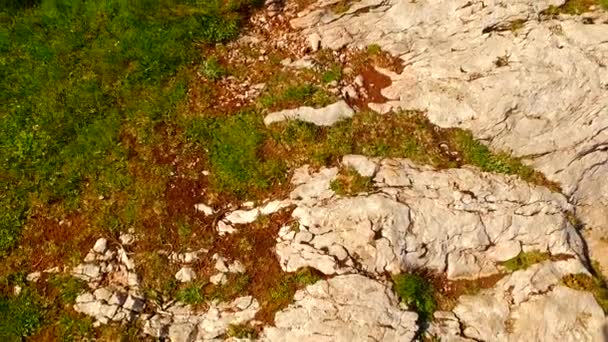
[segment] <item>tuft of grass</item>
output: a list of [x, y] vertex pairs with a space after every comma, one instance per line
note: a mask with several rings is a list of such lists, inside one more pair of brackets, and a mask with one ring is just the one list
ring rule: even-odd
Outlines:
[[512, 272], [526, 269], [532, 265], [550, 259], [550, 254], [538, 251], [531, 251], [529, 252], [522, 252], [515, 257], [506, 261], [502, 262], [502, 265], [508, 270]]
[[[335, 102], [336, 98], [322, 89], [312, 84], [296, 84], [289, 86], [278, 93], [276, 93], [274, 89], [269, 89], [266, 94], [260, 97], [260, 103], [263, 108], [271, 108], [275, 109], [284, 108], [292, 108], [300, 106], [323, 107]], [[328, 77], [333, 77], [336, 75], [332, 75]]]
[[341, 80], [343, 75], [342, 72], [342, 68], [338, 65], [334, 65], [322, 74], [321, 79], [323, 83], [329, 83], [335, 81], [339, 81]]
[[435, 291], [431, 284], [424, 278], [415, 274], [401, 274], [393, 276], [394, 289], [401, 301], [413, 309], [418, 313], [420, 322], [427, 322], [432, 319], [432, 316], [438, 306], [434, 296]]
[[240, 339], [253, 339], [257, 338], [257, 333], [255, 329], [247, 325], [239, 324], [241, 325], [232, 324], [228, 326], [227, 333], [228, 337], [232, 337]]
[[339, 195], [352, 195], [364, 192], [369, 192], [372, 188], [372, 181], [370, 177], [364, 177], [360, 175], [357, 171], [351, 168], [343, 169], [338, 175], [335, 180], [332, 181], [330, 185], [331, 189]]
[[206, 59], [203, 63], [200, 68], [201, 73], [208, 79], [212, 81], [216, 81], [220, 79], [228, 74], [227, 70], [221, 65], [218, 59], [214, 56], [213, 56]]
[[580, 273], [578, 274], [571, 274], [567, 275], [562, 278], [562, 284], [573, 289], [583, 291], [591, 292], [600, 306], [601, 306], [604, 312], [608, 314], [608, 288], [606, 282], [599, 276], [592, 277], [586, 274]]
[[286, 306], [291, 301], [296, 290], [315, 283], [316, 282], [321, 279], [319, 276], [310, 269], [306, 268], [293, 273], [286, 274], [279, 282], [279, 283], [268, 291], [269, 297], [269, 307], [278, 308]]
[[208, 300], [207, 296], [206, 296], [203, 288], [205, 284], [199, 284], [195, 283], [190, 285], [178, 291], [175, 298], [180, 301], [189, 304], [194, 304], [192, 305], [200, 304]]
[[369, 55], [380, 55], [382, 52], [382, 48], [377, 44], [371, 44], [367, 46], [366, 50]]

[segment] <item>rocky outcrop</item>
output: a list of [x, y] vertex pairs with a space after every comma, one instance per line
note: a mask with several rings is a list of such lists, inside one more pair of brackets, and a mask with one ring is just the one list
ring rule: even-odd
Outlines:
[[461, 297], [452, 312], [435, 312], [435, 322], [429, 330], [430, 334], [447, 341], [467, 340], [506, 341], [603, 341], [605, 337], [602, 331], [605, 325], [604, 313], [590, 293], [570, 289], [560, 284], [562, 277], [570, 273], [588, 273], [576, 259], [571, 261], [547, 262], [534, 265], [526, 270], [517, 271], [501, 280], [491, 289], [483, 291], [475, 295], [466, 295]]
[[398, 300], [389, 287], [374, 280], [358, 275], [346, 275], [332, 278], [326, 281], [320, 281], [296, 293], [293, 304], [276, 314], [275, 321], [275, 326], [265, 328], [261, 340], [272, 341], [362, 341], [412, 341], [418, 330], [416, 323], [417, 314], [400, 308]]
[[561, 6], [565, 0], [511, 1], [507, 4], [497, 0], [474, 2], [463, 0], [452, 1], [365, 0], [354, 3], [345, 13], [335, 14], [320, 1], [291, 22], [293, 27], [301, 29], [304, 35], [319, 34], [323, 48], [339, 49], [345, 46], [360, 47], [375, 43], [402, 60], [405, 67], [401, 74], [387, 73], [394, 83], [381, 93], [390, 100], [381, 107], [424, 110], [432, 122], [443, 127], [459, 127], [468, 129], [496, 149], [511, 151], [545, 174], [549, 179], [559, 182], [572, 203], [576, 205], [579, 215], [588, 226], [608, 233], [608, 183], [602, 180], [608, 178], [608, 54], [608, 15], [600, 13], [589, 15], [585, 22], [579, 18], [563, 16], [556, 19], [541, 16], [550, 5]]
[[[376, 189], [374, 194], [349, 198], [334, 197], [321, 201], [313, 201], [302, 198], [292, 215], [300, 225], [295, 232], [292, 227], [285, 227], [280, 234], [277, 251], [282, 266], [288, 273], [303, 267], [313, 267], [329, 275], [359, 272], [376, 275], [387, 272], [394, 273], [420, 268], [425, 268], [446, 273], [449, 279], [472, 278], [494, 274], [501, 270], [500, 262], [517, 256], [520, 252], [536, 250], [557, 255], [568, 255], [584, 260], [582, 240], [566, 217], [572, 208], [564, 196], [541, 187], [531, 185], [515, 178], [482, 173], [474, 169], [458, 169], [438, 170], [416, 166], [407, 160], [389, 159], [375, 162], [362, 156], [345, 156], [351, 165], [361, 165], [365, 173], [377, 169], [373, 178]], [[319, 186], [317, 180], [324, 174], [337, 175], [324, 169], [310, 176], [310, 181], [295, 189], [296, 198], [317, 193], [329, 193], [330, 178]], [[300, 191], [304, 185], [315, 186], [316, 191]], [[353, 164], [352, 159], [357, 159], [361, 163]]]

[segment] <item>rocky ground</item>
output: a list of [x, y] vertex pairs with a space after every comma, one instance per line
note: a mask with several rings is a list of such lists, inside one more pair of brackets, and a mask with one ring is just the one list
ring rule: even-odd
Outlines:
[[[584, 14], [568, 13], [566, 0], [468, 1], [346, 0], [286, 1], [268, 0], [266, 9], [255, 14], [246, 33], [226, 48], [222, 63], [250, 70], [246, 79], [219, 76], [220, 93], [211, 103], [200, 100], [204, 94], [195, 83], [204, 84], [210, 76], [203, 72], [189, 91], [189, 107], [230, 112], [268, 98], [274, 86], [267, 63], [277, 59], [283, 71], [299, 77], [330, 62], [340, 64], [343, 76], [323, 83], [324, 96], [301, 106], [269, 101], [262, 123], [269, 128], [299, 120], [328, 131], [346, 120], [358, 120], [370, 109], [389, 119], [406, 110], [421, 113], [438, 138], [431, 143], [446, 163], [367, 153], [342, 153], [329, 165], [293, 161], [285, 186], [261, 200], [228, 205], [209, 197], [185, 207], [211, 228], [216, 242], [196, 249], [167, 246], [154, 252], [168, 261], [162, 273], [184, 287], [178, 298], [168, 298], [147, 291], [138, 252], [149, 237], [136, 231], [123, 231], [116, 240], [100, 237], [75, 267], [59, 266], [29, 274], [28, 281], [43, 282], [47, 274], [66, 273], [85, 281], [88, 287], [75, 298], [74, 310], [94, 319], [95, 325], [126, 324], [141, 326], [141, 337], [181, 341], [234, 340], [290, 341], [608, 341], [608, 293], [602, 272], [608, 270], [608, 13], [597, 4], [586, 8]], [[466, 130], [493, 150], [507, 152], [525, 165], [513, 173], [504, 163], [467, 165], [469, 158], [446, 137], [457, 128]], [[298, 146], [285, 151], [284, 158], [298, 159]], [[396, 125], [385, 130], [398, 134]], [[242, 51], [256, 50], [250, 57]]]

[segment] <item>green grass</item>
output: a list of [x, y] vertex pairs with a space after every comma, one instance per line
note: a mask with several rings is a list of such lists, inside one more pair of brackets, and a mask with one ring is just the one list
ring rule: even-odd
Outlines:
[[50, 285], [59, 290], [58, 298], [65, 304], [74, 304], [76, 297], [88, 289], [86, 282], [74, 277], [61, 275], [53, 275], [49, 280]]
[[288, 302], [292, 299], [296, 289], [311, 285], [321, 279], [309, 269], [302, 269], [294, 273], [286, 274], [284, 278], [282, 278], [278, 285], [270, 289], [269, 290], [270, 299], [276, 304]]
[[63, 202], [68, 209], [78, 207], [84, 184], [90, 183], [94, 192], [109, 194], [127, 189], [134, 182], [128, 171], [128, 152], [120, 136], [125, 132], [134, 132], [139, 143], [151, 143], [154, 137], [153, 127], [172, 118], [177, 104], [185, 97], [189, 63], [200, 59], [199, 43], [215, 44], [236, 37], [246, 9], [260, 1], [183, 0], [173, 1], [120, 1], [44, 0], [32, 7], [8, 6], [2, 8], [0, 37], [1, 67], [0, 102], [2, 106], [0, 119], [0, 204], [4, 209], [0, 216], [0, 253], [4, 253], [17, 243], [21, 227], [33, 203]]
[[336, 101], [336, 98], [322, 89], [312, 84], [298, 84], [294, 85], [291, 85], [277, 93], [275, 89], [271, 89], [261, 96], [259, 102], [263, 108], [273, 108], [277, 109], [292, 108], [300, 106], [323, 107], [328, 105]]
[[201, 73], [207, 78], [212, 81], [216, 81], [220, 79], [228, 74], [227, 70], [221, 65], [217, 58], [212, 56], [206, 59], [202, 65], [200, 69]]
[[347, 168], [342, 170], [341, 171], [335, 180], [332, 181], [330, 185], [331, 189], [339, 195], [352, 195], [364, 192], [368, 192], [373, 188], [372, 182], [370, 177], [364, 177], [360, 175], [357, 171], [351, 168]]
[[267, 190], [275, 183], [283, 181], [285, 170], [282, 160], [265, 160], [262, 153], [262, 146], [266, 137], [261, 119], [256, 113], [244, 112], [237, 115], [228, 117], [196, 119], [188, 123], [188, 134], [191, 140], [205, 146], [209, 151], [209, 160], [211, 167], [211, 179], [213, 187], [219, 192], [225, 192], [241, 198], [247, 198], [252, 196], [252, 192]]
[[194, 283], [196, 284], [191, 284], [177, 292], [175, 298], [178, 300], [188, 304], [200, 304], [208, 300], [208, 299], [204, 292], [204, 284], [198, 284]]
[[335, 81], [339, 81], [341, 80], [343, 75], [342, 72], [342, 68], [338, 65], [334, 65], [331, 67], [322, 74], [321, 79], [323, 83], [329, 83]]
[[420, 276], [415, 274], [401, 274], [393, 277], [394, 289], [401, 301], [418, 313], [420, 322], [426, 322], [432, 319], [433, 314], [437, 308], [437, 304], [434, 295], [435, 291], [432, 286], [427, 280]]
[[59, 331], [59, 340], [63, 342], [82, 341], [93, 340], [94, 335], [93, 320], [89, 317], [80, 317], [76, 318], [71, 316], [67, 314], [63, 314], [59, 319], [58, 323]]
[[377, 44], [369, 44], [366, 49], [368, 54], [371, 55], [378, 55], [382, 53], [382, 48]]
[[35, 291], [25, 287], [18, 296], [0, 295], [0, 340], [5, 341], [21, 341], [22, 338], [32, 334], [41, 326], [44, 313], [44, 308], [41, 299]]
[[515, 257], [506, 261], [502, 262], [502, 265], [508, 270], [512, 272], [520, 270], [526, 269], [532, 265], [550, 259], [550, 254], [537, 251], [532, 251], [528, 252], [522, 252]]

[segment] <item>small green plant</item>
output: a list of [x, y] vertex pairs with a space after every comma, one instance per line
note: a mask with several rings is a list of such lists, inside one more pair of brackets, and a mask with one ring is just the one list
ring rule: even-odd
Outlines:
[[372, 188], [372, 182], [370, 177], [364, 177], [360, 175], [357, 171], [351, 168], [347, 168], [342, 170], [335, 180], [332, 181], [330, 185], [331, 189], [339, 195], [352, 195], [364, 192], [369, 192]]
[[257, 338], [257, 333], [255, 329], [247, 325], [240, 324], [240, 325], [230, 324], [227, 331], [227, 336], [242, 339], [253, 339]]
[[297, 272], [288, 274], [280, 281], [278, 285], [269, 290], [271, 300], [278, 303], [290, 301], [296, 289], [313, 284], [322, 278], [320, 277], [311, 270], [306, 268], [297, 271]]
[[382, 53], [382, 48], [377, 44], [372, 44], [368, 45], [366, 50], [369, 55], [378, 55]]
[[213, 56], [206, 59], [203, 63], [200, 69], [201, 73], [208, 79], [212, 81], [216, 81], [228, 74], [227, 70], [221, 65], [219, 61], [216, 57]]
[[502, 262], [502, 265], [508, 270], [512, 272], [519, 270], [526, 269], [532, 265], [550, 259], [550, 254], [537, 251], [532, 251], [528, 252], [521, 252], [515, 257], [506, 261]]
[[190, 304], [200, 304], [208, 300], [203, 290], [204, 284], [193, 283], [178, 291], [176, 295], [176, 299], [185, 303]]
[[335, 65], [323, 73], [321, 77], [322, 82], [327, 83], [329, 83], [335, 81], [340, 81], [342, 78], [342, 69], [339, 65]]
[[424, 278], [415, 274], [401, 274], [393, 277], [394, 289], [401, 301], [416, 311], [419, 315], [419, 320], [422, 322], [426, 322], [430, 320], [437, 307], [437, 304], [435, 299], [433, 286]]

